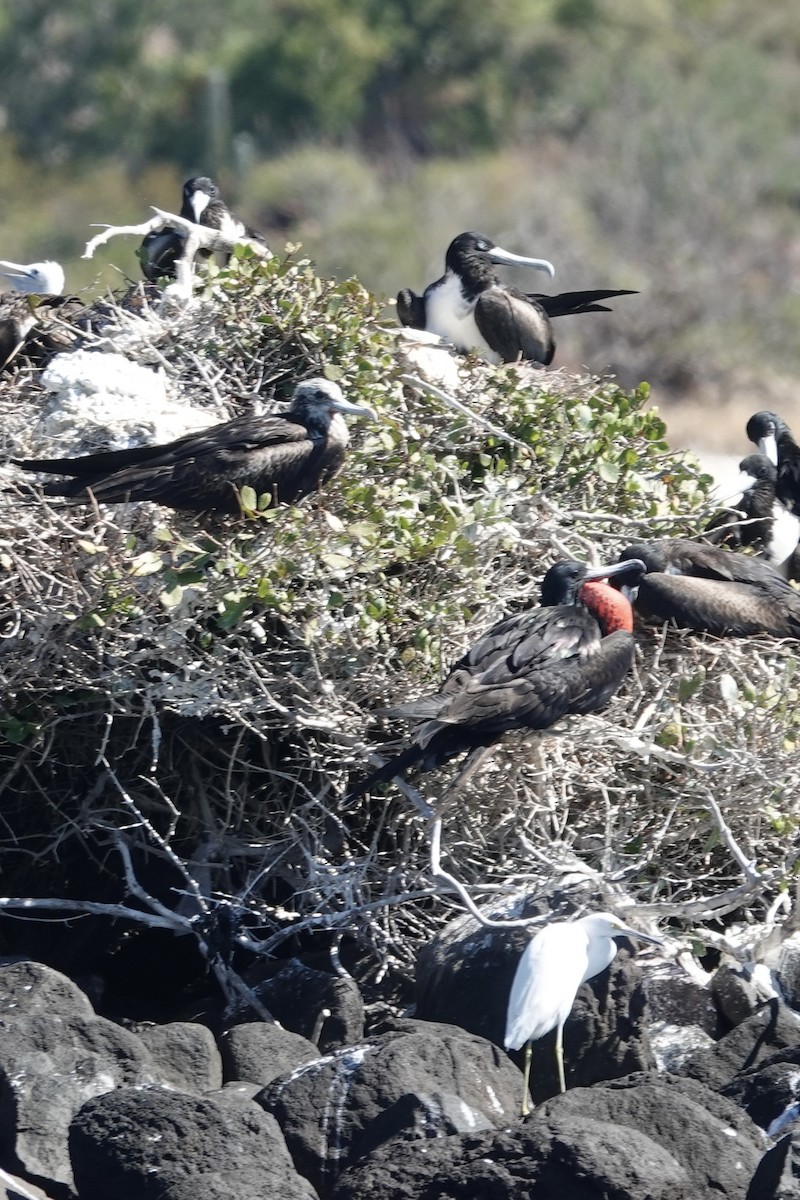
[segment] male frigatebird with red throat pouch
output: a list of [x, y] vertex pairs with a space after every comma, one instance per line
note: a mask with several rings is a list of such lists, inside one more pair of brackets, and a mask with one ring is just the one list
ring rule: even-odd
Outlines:
[[634, 659], [633, 614], [627, 598], [604, 581], [613, 574], [625, 571], [627, 580], [637, 575], [636, 562], [591, 568], [576, 561], [562, 560], [549, 569], [541, 586], [541, 606], [506, 618], [497, 623], [456, 662], [437, 693], [384, 711], [380, 715], [417, 720], [410, 745], [350, 791], [348, 799], [361, 795], [377, 783], [399, 776], [412, 767], [429, 771], [466, 752], [468, 756], [458, 777], [462, 782], [506, 732], [516, 729], [547, 730], [566, 715], [583, 715], [603, 709], [618, 690]]

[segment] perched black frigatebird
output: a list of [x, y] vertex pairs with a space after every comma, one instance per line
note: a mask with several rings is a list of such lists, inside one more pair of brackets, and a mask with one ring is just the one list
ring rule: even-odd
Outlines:
[[626, 290], [601, 290], [566, 293], [553, 296], [523, 292], [503, 284], [494, 268], [498, 264], [527, 266], [554, 275], [553, 265], [545, 260], [515, 255], [495, 245], [488, 237], [472, 232], [464, 232], [452, 241], [447, 251], [444, 275], [426, 288], [421, 296], [406, 288], [397, 294], [397, 313], [401, 324], [433, 333], [449, 340], [461, 351], [475, 350], [489, 362], [531, 361], [549, 365], [556, 350], [550, 318], [565, 315], [608, 310], [599, 301], [619, 295], [634, 294]]
[[753, 546], [761, 551], [765, 560], [785, 577], [791, 579], [800, 577], [800, 518], [788, 510], [776, 497], [777, 468], [765, 454], [757, 453], [746, 457], [740, 463], [742, 494], [736, 505], [736, 511], [724, 510], [707, 525], [703, 535], [716, 545], [724, 544], [734, 548]]
[[751, 417], [746, 427], [747, 436], [777, 468], [776, 498], [791, 512], [800, 518], [800, 449], [786, 423], [773, 412], [761, 411]]
[[[187, 220], [218, 231], [232, 242], [247, 237], [266, 243], [261, 235], [232, 214], [223, 200], [216, 184], [209, 177], [194, 177], [184, 182], [180, 216]], [[168, 225], [146, 235], [138, 251], [143, 273], [151, 283], [163, 277], [175, 278], [177, 260], [182, 256], [185, 239], [185, 233]], [[199, 257], [208, 258], [212, 252], [204, 249], [199, 252]]]
[[89, 491], [102, 504], [146, 499], [182, 511], [240, 513], [240, 490], [249, 485], [258, 495], [269, 494], [274, 502], [293, 503], [321, 486], [341, 468], [350, 436], [340, 413], [376, 418], [373, 409], [346, 401], [338, 384], [318, 377], [298, 384], [287, 412], [262, 416], [246, 415], [161, 445], [149, 445], [70, 458], [11, 461], [28, 471], [39, 471], [71, 476], [68, 480], [48, 481], [41, 490], [47, 495], [85, 501]]
[[617, 572], [637, 572], [636, 562], [594, 568], [566, 559], [555, 564], [545, 575], [541, 589], [541, 606], [497, 622], [452, 668], [438, 693], [388, 710], [383, 715], [417, 720], [410, 746], [352, 789], [347, 799], [356, 798], [376, 783], [402, 774], [411, 766], [428, 771], [463, 753], [469, 752], [460, 777], [465, 777], [484, 755], [507, 732], [514, 729], [546, 730], [566, 715], [584, 715], [602, 709], [618, 690], [634, 659], [633, 614], [627, 599], [603, 581]]
[[620, 554], [620, 561], [644, 562], [648, 574], [629, 580], [618, 574], [613, 586], [622, 588], [642, 615], [659, 620], [673, 620], [679, 626], [722, 636], [747, 636], [767, 633], [777, 637], [800, 638], [800, 594], [773, 568], [763, 560], [706, 543], [679, 538], [666, 538], [647, 542], [634, 542]]

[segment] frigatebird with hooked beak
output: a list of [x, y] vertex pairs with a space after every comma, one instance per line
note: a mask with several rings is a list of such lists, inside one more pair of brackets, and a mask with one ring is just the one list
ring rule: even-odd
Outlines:
[[[577, 561], [562, 560], [549, 569], [541, 586], [541, 606], [500, 620], [454, 665], [437, 694], [389, 709], [383, 715], [417, 720], [409, 746], [349, 792], [348, 799], [357, 797], [377, 783], [397, 777], [413, 766], [427, 772], [463, 753], [469, 753], [457, 779], [463, 780], [475, 770], [484, 756], [510, 729], [546, 730], [566, 715], [583, 715], [603, 709], [618, 690], [634, 659], [633, 613], [626, 597], [603, 582], [619, 571], [637, 576], [637, 563], [591, 568]], [[639, 563], [638, 574], [643, 574], [645, 564]]]
[[736, 511], [724, 510], [709, 523], [703, 535], [716, 545], [722, 544], [735, 548], [751, 546], [761, 550], [764, 559], [787, 579], [800, 578], [800, 518], [788, 510], [776, 497], [777, 468], [765, 454], [756, 453], [746, 457], [740, 463], [742, 494], [736, 502]]
[[[209, 177], [194, 177], [184, 182], [180, 215], [186, 220], [218, 231], [232, 242], [247, 237], [266, 243], [264, 237], [233, 215], [223, 200], [216, 184]], [[185, 233], [169, 225], [146, 235], [138, 251], [143, 273], [150, 282], [156, 282], [163, 277], [175, 278], [176, 264], [183, 252]], [[199, 252], [199, 258], [210, 258], [211, 251], [204, 249]]]
[[13, 461], [24, 470], [54, 473], [72, 478], [48, 482], [43, 485], [43, 493], [86, 502], [89, 492], [102, 504], [146, 500], [184, 511], [241, 513], [240, 492], [247, 485], [259, 495], [269, 494], [274, 502], [293, 503], [320, 487], [341, 469], [350, 435], [340, 413], [376, 418], [373, 409], [346, 401], [338, 384], [319, 377], [298, 384], [289, 410], [283, 413], [259, 416], [246, 415], [182, 437], [167, 444], [143, 446], [70, 458]]
[[752, 416], [746, 426], [747, 436], [778, 469], [775, 488], [777, 500], [796, 516], [800, 517], [800, 449], [786, 423], [773, 412], [761, 411]]
[[631, 600], [636, 611], [649, 618], [665, 621], [673, 620], [678, 626], [723, 636], [748, 636], [766, 633], [777, 637], [800, 638], [800, 595], [777, 571], [762, 560], [706, 543], [677, 538], [649, 541], [632, 543], [620, 554], [620, 562], [644, 563], [647, 572], [642, 578], [637, 570], [632, 580], [618, 573], [612, 586], [621, 588]]
[[444, 275], [426, 288], [421, 296], [406, 288], [397, 294], [397, 314], [402, 325], [436, 334], [452, 342], [459, 351], [476, 351], [489, 362], [497, 363], [523, 360], [549, 365], [556, 350], [550, 318], [571, 314], [608, 310], [599, 301], [619, 295], [633, 294], [626, 290], [599, 290], [568, 293], [552, 296], [523, 292], [502, 283], [494, 267], [498, 265], [527, 266], [554, 275], [555, 270], [549, 261], [516, 255], [497, 246], [488, 238], [475, 232], [464, 232], [452, 241], [447, 251]]

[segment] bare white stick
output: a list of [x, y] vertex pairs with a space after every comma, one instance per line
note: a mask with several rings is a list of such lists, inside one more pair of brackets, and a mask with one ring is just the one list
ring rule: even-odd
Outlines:
[[418, 391], [432, 395], [463, 414], [475, 425], [486, 430], [506, 442], [514, 445], [526, 452], [529, 457], [532, 453], [531, 447], [469, 408], [460, 401], [445, 391], [415, 375], [404, 374], [400, 376], [401, 382]]

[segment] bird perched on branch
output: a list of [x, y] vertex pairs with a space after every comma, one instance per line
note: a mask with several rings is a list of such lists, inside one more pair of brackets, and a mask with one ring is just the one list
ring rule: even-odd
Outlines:
[[[262, 236], [233, 215], [223, 200], [216, 184], [209, 177], [194, 177], [184, 182], [180, 216], [189, 221], [216, 230], [232, 243], [243, 238], [251, 238], [266, 244]], [[176, 264], [183, 252], [185, 241], [185, 233], [169, 225], [146, 235], [138, 252], [144, 276], [152, 283], [163, 277], [175, 278]], [[212, 252], [208, 250], [200, 250], [199, 257], [208, 258]]]
[[299, 383], [288, 412], [263, 416], [246, 415], [182, 437], [167, 444], [142, 446], [72, 458], [12, 460], [24, 470], [54, 473], [72, 477], [43, 484], [44, 494], [85, 501], [89, 492], [101, 503], [148, 500], [180, 510], [241, 513], [240, 490], [248, 486], [258, 495], [269, 494], [273, 502], [292, 503], [309, 494], [336, 474], [343, 462], [350, 435], [340, 413], [376, 418], [373, 409], [347, 401], [338, 385], [321, 377]]
[[800, 518], [800, 448], [786, 423], [773, 412], [761, 411], [752, 416], [746, 426], [747, 436], [776, 467], [777, 471], [775, 487], [776, 498], [790, 512]]
[[[66, 305], [70, 309], [65, 318], [70, 321], [76, 310], [84, 311], [86, 305], [74, 297], [64, 297], [65, 275], [59, 263], [50, 260], [28, 264], [19, 264], [0, 260], [0, 283], [9, 284], [13, 291], [0, 297], [0, 370], [10, 363], [29, 341], [31, 333], [42, 325], [42, 316], [52, 316], [51, 310], [59, 310]], [[68, 346], [75, 339], [64, 336], [63, 329], [43, 338], [45, 354]]]
[[619, 560], [645, 564], [647, 573], [634, 579], [618, 573], [613, 584], [628, 595], [637, 611], [650, 618], [673, 620], [680, 626], [721, 636], [746, 636], [765, 633], [778, 637], [800, 638], [800, 594], [773, 568], [762, 560], [702, 542], [679, 538], [667, 538], [646, 542], [634, 542], [623, 550]]
[[527, 294], [503, 284], [494, 268], [497, 264], [526, 266], [555, 275], [553, 265], [545, 260], [519, 256], [503, 250], [482, 234], [464, 232], [451, 242], [446, 255], [444, 276], [427, 287], [421, 296], [406, 288], [397, 294], [397, 312], [401, 324], [433, 333], [449, 340], [461, 351], [475, 350], [490, 362], [531, 361], [547, 365], [552, 361], [556, 348], [550, 318], [571, 314], [608, 310], [599, 301], [619, 295], [634, 294], [626, 290], [583, 291], [550, 296], [533, 293]]
[[529, 1113], [529, 1089], [532, 1043], [553, 1029], [557, 1030], [555, 1048], [561, 1093], [566, 1091], [563, 1055], [563, 1027], [573, 1006], [578, 987], [608, 967], [619, 949], [613, 939], [622, 936], [660, 945], [660, 940], [625, 925], [611, 913], [601, 912], [587, 915], [574, 921], [551, 922], [539, 930], [523, 952], [515, 974], [509, 998], [504, 1044], [507, 1049], [517, 1050], [525, 1046], [523, 1085], [522, 1117]]
[[604, 707], [619, 688], [634, 659], [633, 617], [629, 602], [603, 581], [628, 565], [592, 568], [566, 559], [549, 568], [541, 586], [541, 608], [528, 610], [498, 622], [454, 665], [437, 694], [389, 709], [384, 715], [417, 720], [410, 746], [350, 791], [348, 799], [360, 795], [376, 783], [402, 774], [411, 766], [430, 771], [464, 752], [469, 753], [458, 779], [463, 782], [505, 733], [514, 729], [545, 730], [568, 714], [588, 714]]
[[742, 494], [736, 505], [736, 511], [725, 510], [715, 517], [706, 528], [704, 536], [715, 545], [725, 545], [735, 548], [751, 546], [761, 549], [764, 559], [787, 579], [800, 578], [800, 519], [778, 500], [776, 494], [777, 468], [764, 453], [750, 454], [740, 462]]

